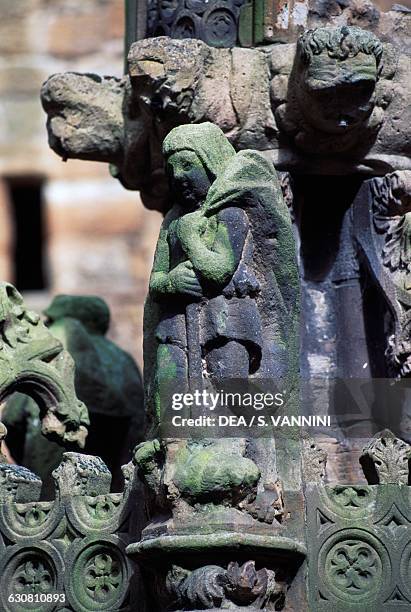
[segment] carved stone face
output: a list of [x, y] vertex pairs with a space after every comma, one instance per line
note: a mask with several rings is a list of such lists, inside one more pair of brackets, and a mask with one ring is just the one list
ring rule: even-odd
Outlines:
[[204, 200], [211, 185], [210, 179], [201, 161], [193, 151], [186, 150], [173, 153], [167, 160], [167, 173], [169, 177], [171, 190], [178, 200], [181, 205], [193, 208], [198, 208]]
[[355, 57], [349, 57], [343, 60], [330, 57], [326, 51], [313, 56], [302, 77], [297, 95], [300, 109], [308, 123], [324, 132], [339, 134], [359, 126], [372, 112], [374, 105], [373, 94], [377, 78], [377, 68], [375, 56], [359, 52]]

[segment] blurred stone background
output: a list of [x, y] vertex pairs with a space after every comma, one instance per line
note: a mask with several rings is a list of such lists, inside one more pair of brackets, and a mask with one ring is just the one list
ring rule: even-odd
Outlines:
[[161, 219], [158, 213], [144, 209], [136, 192], [128, 192], [110, 176], [108, 165], [71, 160], [65, 163], [48, 148], [45, 121], [46, 117], [40, 105], [39, 92], [42, 82], [51, 74], [67, 70], [121, 76], [123, 65], [124, 0], [0, 0], [0, 278], [15, 284], [31, 307], [40, 312], [57, 293], [96, 294], [106, 299], [112, 311], [112, 322], [109, 337], [131, 353], [142, 366], [142, 327], [143, 307], [154, 250]]
[[[144, 210], [137, 193], [124, 190], [110, 175], [106, 165], [72, 160], [64, 163], [48, 148], [45, 118], [39, 99], [39, 91], [42, 83], [50, 74], [67, 70], [121, 76], [123, 66], [124, 0], [0, 0], [0, 278], [14, 283], [24, 295], [28, 304], [40, 312], [56, 293], [97, 294], [107, 300], [112, 312], [111, 338], [128, 351], [142, 364], [142, 321], [143, 305], [156, 240], [161, 219], [158, 213]], [[391, 0], [378, 0], [377, 5], [385, 11], [392, 6]], [[401, 4], [411, 5], [411, 0], [402, 0]], [[367, 0], [351, 0], [363, 5]]]

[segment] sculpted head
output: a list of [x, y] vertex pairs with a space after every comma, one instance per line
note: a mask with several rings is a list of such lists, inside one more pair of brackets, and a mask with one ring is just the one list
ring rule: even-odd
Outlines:
[[166, 169], [170, 185], [172, 192], [178, 200], [180, 204], [193, 208], [199, 207], [204, 200], [211, 185], [211, 181], [206, 169], [197, 155], [192, 150], [181, 150], [173, 153], [167, 158], [166, 165]]
[[371, 33], [360, 28], [344, 26], [336, 29], [322, 28], [307, 31], [300, 37], [297, 48], [298, 65], [299, 69], [298, 84], [295, 93], [300, 110], [307, 122], [322, 131], [331, 134], [343, 133], [360, 125], [370, 116], [374, 107], [373, 94], [380, 70], [383, 48], [381, 42]]
[[73, 318], [81, 322], [90, 332], [104, 335], [109, 328], [110, 314], [109, 308], [104, 300], [96, 296], [58, 295], [53, 300], [49, 306], [44, 312], [50, 324], [67, 317]]
[[163, 143], [163, 152], [166, 162], [166, 168], [172, 192], [181, 205], [191, 208], [198, 208], [204, 200], [211, 185], [223, 170], [228, 160], [236, 153], [218, 126], [210, 123], [204, 123], [195, 125], [185, 125], [174, 128], [167, 136]]

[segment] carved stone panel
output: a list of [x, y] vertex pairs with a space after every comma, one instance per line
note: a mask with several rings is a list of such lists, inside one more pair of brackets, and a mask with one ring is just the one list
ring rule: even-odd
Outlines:
[[54, 473], [56, 484], [56, 496], [53, 501], [37, 502], [41, 482], [33, 473], [17, 466], [0, 465], [0, 609], [5, 612], [48, 612], [56, 609], [75, 612], [132, 611], [136, 609], [132, 599], [139, 594], [138, 576], [132, 563], [125, 555], [125, 549], [130, 540], [131, 523], [136, 529], [141, 511], [136, 504], [136, 490], [131, 466], [124, 466], [125, 485], [123, 493], [110, 493], [110, 473], [99, 458], [72, 453], [65, 453], [62, 464]]
[[411, 491], [408, 486], [398, 485], [359, 486], [355, 485], [320, 486], [310, 485], [306, 489], [307, 519], [307, 543], [310, 553], [308, 584], [311, 611], [322, 612], [333, 610], [340, 612], [367, 611], [396, 612], [400, 610], [411, 611], [411, 600], [409, 586], [409, 566], [411, 546], [411, 526], [410, 513]]
[[410, 477], [411, 445], [398, 438], [390, 430], [386, 430], [377, 434], [364, 449], [360, 461], [369, 484], [409, 484]]
[[238, 24], [240, 13], [240, 8], [246, 0], [231, 0], [227, 1], [215, 0], [198, 0], [194, 2], [190, 0], [148, 0], [147, 37], [168, 36], [178, 39], [190, 38], [199, 39], [214, 47], [232, 47], [236, 45], [238, 38]]

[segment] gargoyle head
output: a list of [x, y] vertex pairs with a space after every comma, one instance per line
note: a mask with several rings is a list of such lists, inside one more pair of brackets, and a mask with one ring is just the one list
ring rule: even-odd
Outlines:
[[361, 125], [370, 115], [374, 106], [373, 96], [380, 69], [383, 49], [381, 42], [371, 33], [360, 28], [344, 26], [336, 29], [321, 28], [307, 31], [300, 37], [297, 47], [300, 73], [296, 95], [299, 106], [307, 122], [323, 132], [337, 134], [353, 129]]
[[376, 87], [382, 68], [383, 45], [375, 35], [358, 27], [343, 26], [336, 28], [320, 28], [307, 31], [301, 35], [297, 44], [296, 56], [289, 82], [287, 102], [277, 109], [276, 117], [283, 130], [293, 136], [296, 145], [303, 150], [320, 153], [345, 151], [356, 145], [365, 147], [376, 134], [382, 123], [383, 111], [378, 105]]

